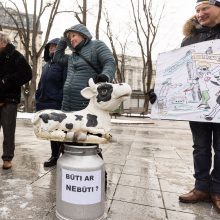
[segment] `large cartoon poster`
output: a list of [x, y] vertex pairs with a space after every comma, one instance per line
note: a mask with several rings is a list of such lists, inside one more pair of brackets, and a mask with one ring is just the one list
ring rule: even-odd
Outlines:
[[157, 65], [155, 86], [154, 90], [157, 95], [157, 101], [152, 105], [151, 118], [156, 119], [162, 119], [185, 120], [193, 121], [214, 122], [220, 122], [220, 40], [214, 40], [191, 45], [165, 53], [161, 53], [158, 57]]

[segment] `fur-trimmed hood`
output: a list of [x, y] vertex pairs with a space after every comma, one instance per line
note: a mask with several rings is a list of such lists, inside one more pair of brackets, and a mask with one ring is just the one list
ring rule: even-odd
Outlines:
[[200, 24], [199, 23], [195, 15], [190, 18], [190, 19], [186, 21], [185, 25], [183, 27], [183, 33], [185, 37], [184, 38], [181, 44], [181, 47], [200, 42], [209, 40], [220, 39], [220, 24], [215, 25], [217, 26], [211, 27], [203, 26]]
[[192, 16], [190, 19], [189, 18], [186, 22], [183, 27], [183, 33], [185, 37], [190, 37], [196, 34], [198, 30], [202, 28], [202, 27], [198, 22], [197, 18], [194, 16], [196, 15]]
[[186, 38], [188, 38], [200, 33], [206, 33], [212, 31], [210, 32], [216, 33], [214, 32], [219, 32], [220, 24], [217, 24], [217, 25], [213, 27], [209, 27], [203, 26], [200, 24], [199, 23], [195, 15], [193, 16], [189, 19], [186, 22], [183, 27], [183, 33]]

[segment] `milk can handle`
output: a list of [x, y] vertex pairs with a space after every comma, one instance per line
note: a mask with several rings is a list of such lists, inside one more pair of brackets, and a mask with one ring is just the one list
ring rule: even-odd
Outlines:
[[101, 148], [97, 148], [97, 154], [101, 153], [102, 151], [102, 149]]

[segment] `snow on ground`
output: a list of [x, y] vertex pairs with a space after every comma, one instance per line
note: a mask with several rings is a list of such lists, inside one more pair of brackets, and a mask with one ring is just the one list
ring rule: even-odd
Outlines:
[[17, 119], [32, 119], [32, 118], [34, 114], [35, 113], [18, 112], [17, 113]]

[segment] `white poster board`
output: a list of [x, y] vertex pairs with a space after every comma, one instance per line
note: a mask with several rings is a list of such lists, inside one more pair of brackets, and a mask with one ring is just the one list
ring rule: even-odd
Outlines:
[[71, 171], [66, 169], [62, 169], [62, 187], [61, 192], [62, 196], [62, 200], [69, 203], [74, 204], [86, 205], [93, 204], [101, 202], [101, 170], [94, 171], [90, 172], [83, 172]]
[[158, 56], [156, 74], [155, 86], [154, 90], [157, 95], [157, 101], [152, 105], [151, 118], [156, 119], [186, 120], [191, 121], [216, 122], [220, 122], [220, 40], [213, 40], [200, 43], [194, 44], [171, 51], [170, 52], [162, 53]]

